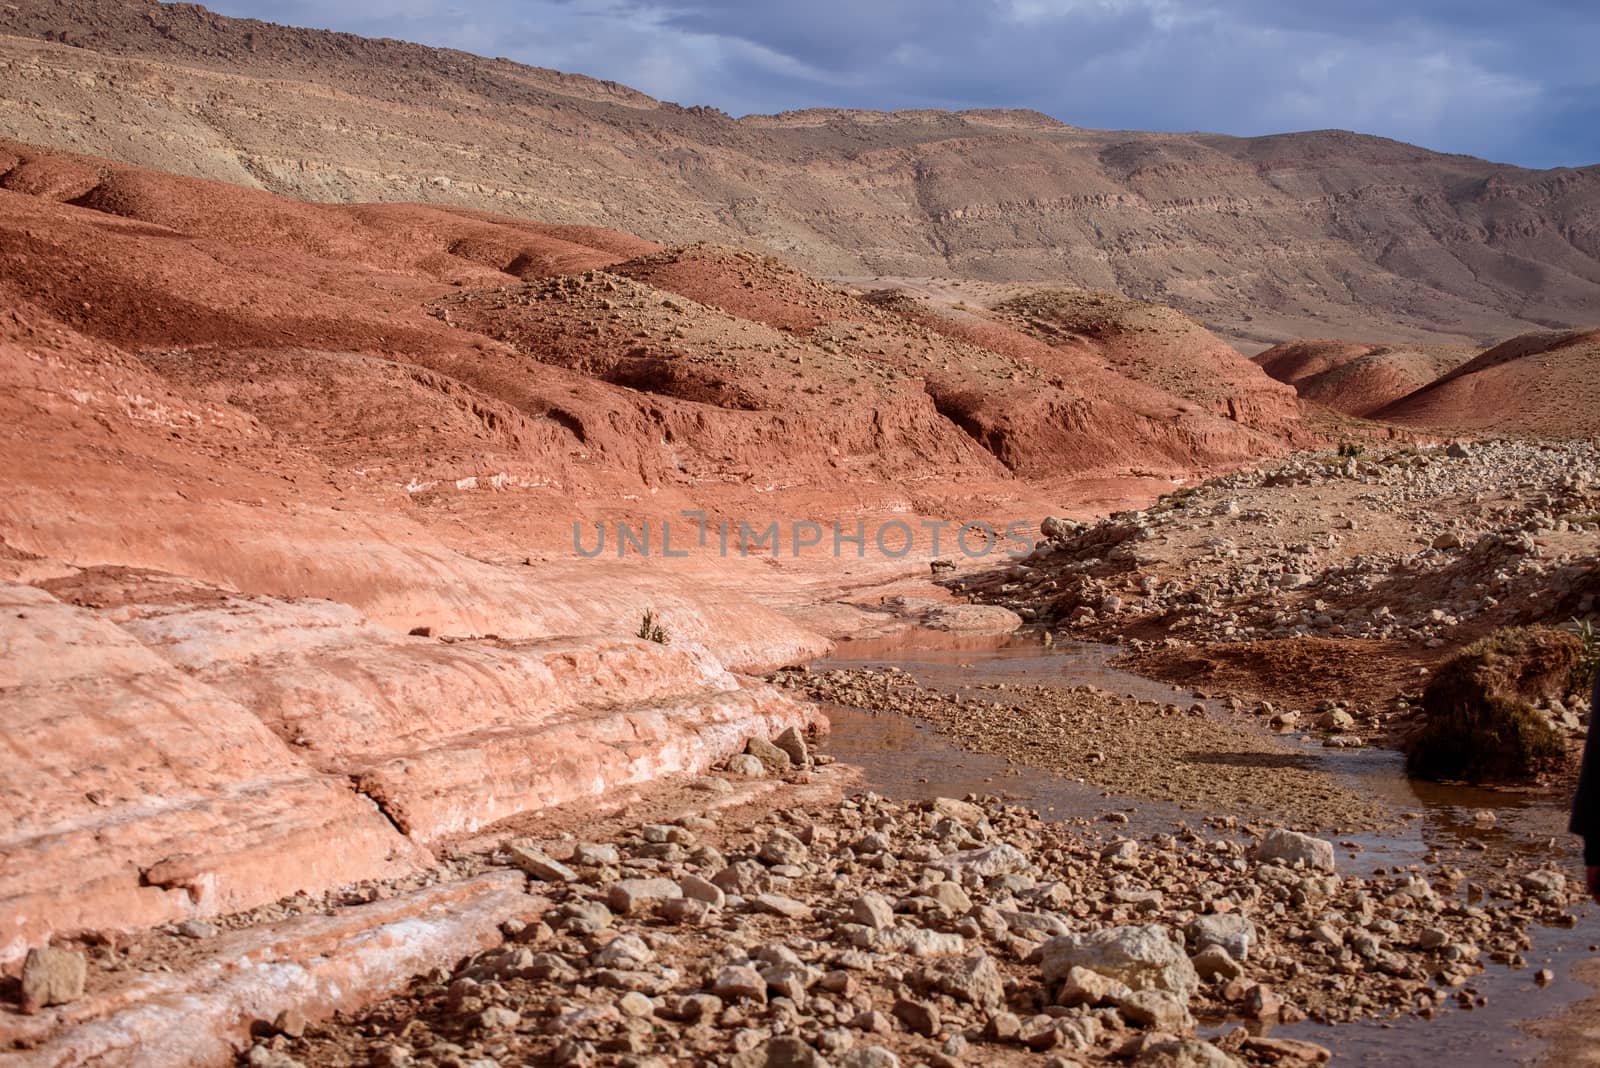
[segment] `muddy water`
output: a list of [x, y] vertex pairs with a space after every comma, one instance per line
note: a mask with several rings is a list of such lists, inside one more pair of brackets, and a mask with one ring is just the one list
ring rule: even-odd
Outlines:
[[[1489, 863], [1510, 853], [1555, 858], [1574, 880], [1581, 878], [1581, 862], [1565, 829], [1565, 799], [1544, 794], [1447, 786], [1408, 780], [1398, 753], [1381, 749], [1329, 750], [1307, 735], [1300, 740], [1307, 763], [1333, 774], [1347, 786], [1384, 801], [1403, 817], [1397, 830], [1353, 837], [1361, 848], [1341, 851], [1340, 866], [1353, 873], [1425, 863], [1437, 852]], [[1493, 965], [1466, 988], [1489, 999], [1485, 1007], [1465, 1011], [1448, 1002], [1431, 1021], [1409, 1016], [1330, 1027], [1309, 1023], [1277, 1028], [1273, 1034], [1309, 1039], [1331, 1047], [1344, 1064], [1431, 1065], [1449, 1061], [1463, 1068], [1540, 1062], [1542, 1046], [1519, 1027], [1520, 1022], [1553, 1015], [1591, 991], [1571, 977], [1571, 966], [1600, 944], [1600, 915], [1585, 905], [1575, 929], [1535, 928], [1525, 970]], [[1130, 834], [1172, 830], [1175, 823], [1194, 824], [1208, 813], [1108, 794], [1099, 787], [954, 747], [928, 727], [901, 716], [831, 707], [834, 728], [825, 748], [831, 755], [864, 768], [868, 788], [903, 799], [983, 793], [1003, 795], [1055, 819], [1119, 810], [1129, 816]], [[1113, 647], [1078, 644], [1047, 646], [1016, 636], [956, 636], [923, 632], [903, 637], [841, 644], [834, 657], [812, 664], [812, 670], [895, 666], [925, 685], [946, 690], [979, 683], [1088, 685], [1146, 700], [1193, 703], [1191, 693], [1110, 667]], [[1543, 966], [1556, 971], [1557, 982], [1541, 989], [1532, 976]], [[1485, 810], [1496, 815], [1492, 824], [1477, 818]]]

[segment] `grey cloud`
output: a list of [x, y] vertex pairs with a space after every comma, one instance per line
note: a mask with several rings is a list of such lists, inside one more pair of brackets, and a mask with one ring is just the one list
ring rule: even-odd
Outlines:
[[1600, 162], [1593, 55], [1600, 40], [1600, 6], [1568, 0], [1352, 0], [1314, 4], [1251, 0], [818, 0], [772, 4], [719, 0], [363, 0], [328, 7], [299, 0], [223, 0], [215, 6], [229, 13], [449, 45], [616, 80], [677, 103], [711, 103], [736, 114], [806, 107], [1033, 107], [1076, 125], [1254, 134], [1313, 128], [1347, 127], [1454, 151], [1538, 166]]

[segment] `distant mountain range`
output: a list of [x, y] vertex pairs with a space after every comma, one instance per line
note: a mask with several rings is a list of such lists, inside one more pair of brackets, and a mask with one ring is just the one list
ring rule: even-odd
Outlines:
[[1481, 346], [1531, 329], [1572, 327], [1600, 320], [1600, 167], [1534, 171], [1335, 130], [1254, 138], [1082, 130], [1030, 111], [878, 112], [819, 110], [735, 119], [717, 110], [665, 104], [619, 84], [416, 45], [223, 17], [196, 5], [122, 0], [19, 0], [0, 9], [0, 135], [316, 201], [418, 201], [475, 207], [554, 222], [604, 225], [673, 245], [701, 239], [770, 251], [814, 273], [847, 278], [950, 276], [1088, 286], [1166, 304], [1193, 316], [1250, 352], [1298, 335]]

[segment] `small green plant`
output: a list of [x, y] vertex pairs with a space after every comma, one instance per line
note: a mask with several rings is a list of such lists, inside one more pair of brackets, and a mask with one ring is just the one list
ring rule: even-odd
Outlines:
[[1600, 633], [1591, 620], [1574, 620], [1577, 635], [1582, 645], [1577, 663], [1574, 667], [1571, 685], [1571, 690], [1577, 694], [1587, 693], [1594, 684], [1597, 667], [1600, 667]]
[[1354, 442], [1342, 442], [1338, 447], [1338, 456], [1342, 458], [1358, 458], [1363, 455], [1365, 450], [1362, 444]]
[[663, 645], [670, 643], [670, 638], [653, 610], [646, 609], [643, 615], [637, 633], [638, 637]]

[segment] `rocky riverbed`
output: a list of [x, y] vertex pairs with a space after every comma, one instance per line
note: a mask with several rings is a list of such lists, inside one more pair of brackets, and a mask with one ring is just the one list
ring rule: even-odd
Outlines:
[[1165, 496], [1148, 509], [1114, 514], [1092, 525], [1047, 519], [1040, 548], [1008, 572], [951, 581], [954, 589], [1013, 607], [1025, 618], [1082, 632], [1121, 635], [1144, 642], [1158, 625], [1164, 642], [1261, 640], [1311, 636], [1410, 642], [1434, 649], [1470, 630], [1593, 612], [1600, 589], [1593, 564], [1600, 545], [1600, 452], [1592, 444], [1503, 441], [1435, 448], [1401, 448], [1364, 457], [1313, 454], [1265, 469], [1219, 477]]
[[[1503, 963], [1530, 989], [1550, 979], [1529, 950], [1535, 925], [1572, 926], [1577, 894], [1545, 852], [1480, 854], [1427, 846], [1406, 857], [1362, 848], [1369, 831], [1402, 816], [1314, 760], [1322, 746], [1359, 749], [1404, 727], [1429, 665], [1484, 629], [1593, 609], [1597, 510], [1591, 447], [1496, 444], [1359, 458], [1301, 457], [1265, 473], [1230, 476], [1088, 527], [1052, 520], [1036, 553], [1004, 572], [946, 579], [972, 603], [950, 611], [1014, 612], [1051, 636], [1116, 638], [1142, 672], [1188, 683], [1188, 696], [1131, 697], [1101, 687], [982, 679], [938, 685], [886, 668], [779, 672], [761, 692], [788, 708], [796, 696], [929, 723], [953, 746], [1004, 760], [994, 794], [1026, 776], [1055, 775], [1105, 792], [1110, 813], [1085, 804], [1057, 823], [995, 795], [908, 801], [856, 794], [835, 766], [816, 766], [799, 732], [749, 738], [746, 750], [682, 787], [687, 807], [625, 819], [539, 814], [440, 847], [440, 863], [420, 871], [128, 937], [85, 938], [25, 967], [20, 1000], [65, 1007], [84, 1027], [52, 1033], [39, 1015], [17, 1025], [13, 1047], [40, 1065], [81, 1040], [122, 1048], [96, 1011], [122, 1023], [207, 998], [208, 1052], [233, 1044], [254, 1017], [246, 1061], [261, 1068], [324, 1065], [851, 1065], [1011, 1063], [1290, 1064], [1319, 1062], [1327, 1050], [1273, 1031], [1278, 1024], [1372, 1020], [1483, 1005], [1485, 967]], [[329, 1020], [324, 1013], [350, 985], [349, 947], [385, 958], [360, 988], [404, 993]], [[273, 987], [279, 973], [246, 966], [268, 946], [308, 995]], [[1583, 709], [1544, 709], [1577, 741]]]
[[[831, 803], [763, 811], [734, 809], [638, 826], [608, 838], [509, 839], [482, 860], [526, 873], [539, 918], [506, 926], [507, 943], [417, 980], [405, 994], [368, 1011], [312, 1027], [281, 1019], [248, 1054], [249, 1063], [267, 1068], [316, 1065], [688, 1064], [841, 1066], [1094, 1063], [1113, 1060], [1165, 1065], [1308, 1064], [1327, 1060], [1327, 1050], [1306, 1041], [1272, 1038], [1274, 1023], [1433, 1013], [1443, 1002], [1482, 1003], [1474, 981], [1490, 960], [1522, 966], [1532, 923], [1570, 924], [1571, 891], [1560, 872], [1532, 867], [1470, 877], [1448, 860], [1356, 874], [1353, 854], [1330, 841], [1281, 829], [1174, 825], [1171, 831], [1127, 836], [1119, 825], [1082, 817], [1055, 823], [991, 796], [900, 803], [866, 793]], [[803, 781], [813, 773], [784, 764], [758, 741], [749, 755], [763, 767], [726, 773], [736, 783], [751, 773]], [[802, 765], [809, 756], [792, 736], [785, 746]]]
[[[1301, 454], [1273, 467], [1219, 477], [1168, 494], [1146, 509], [1116, 513], [1091, 524], [1047, 518], [1036, 550], [1005, 568], [947, 578], [944, 585], [973, 601], [1007, 607], [1050, 635], [1115, 642], [1124, 648], [1124, 664], [1143, 674], [1227, 694], [1263, 714], [1309, 725], [1338, 708], [1367, 741], [1405, 730], [1426, 675], [1450, 652], [1499, 627], [1592, 618], [1600, 601], [1600, 450], [1590, 443], [1507, 440], [1429, 447], [1375, 448], [1361, 455]], [[1555, 727], [1581, 742], [1583, 724], [1573, 708], [1545, 707]]]
[[[1229, 476], [1090, 526], [1050, 521], [1038, 551], [1006, 572], [947, 579], [958, 594], [1013, 610], [1050, 634], [1116, 638], [1139, 667], [1198, 685], [1215, 701], [1141, 699], [1094, 686], [973, 678], [941, 686], [887, 666], [779, 672], [771, 681], [809, 699], [927, 723], [953, 746], [1002, 758], [1017, 775], [1058, 774], [1158, 811], [1194, 810], [1191, 819], [1082, 811], [1055, 822], [997, 796], [898, 801], [864, 793], [834, 801], [733, 807], [629, 827], [507, 839], [475, 863], [525, 872], [536, 918], [506, 925], [506, 943], [417, 980], [405, 994], [359, 1014], [309, 1028], [267, 1028], [248, 1056], [254, 1065], [738, 1065], [1054, 1064], [1291, 1065], [1325, 1062], [1329, 1049], [1273, 1030], [1305, 1020], [1336, 1024], [1485, 1006], [1484, 969], [1498, 963], [1536, 990], [1555, 977], [1529, 960], [1535, 926], [1572, 927], [1580, 894], [1545, 852], [1484, 854], [1435, 846], [1400, 864], [1362, 849], [1370, 831], [1404, 816], [1323, 767], [1300, 734], [1338, 749], [1389, 739], [1405, 725], [1430, 664], [1490, 627], [1591, 610], [1599, 510], [1591, 446], [1504, 443], [1358, 457], [1297, 459], [1270, 472]], [[816, 773], [805, 740], [793, 732], [775, 742], [755, 738], [710, 781], [807, 783]], [[1577, 741], [1582, 710], [1548, 708]]]
[[[1147, 798], [1225, 816], [1268, 821], [1307, 830], [1329, 828], [1352, 831], [1392, 823], [1394, 814], [1315, 767], [1302, 746], [1270, 736], [1254, 716], [1211, 713], [1205, 704], [1140, 700], [1091, 685], [1066, 686], [995, 681], [973, 682], [957, 693], [929, 687], [898, 667], [781, 672], [773, 679], [819, 700], [926, 721], [960, 748], [1002, 756], [1018, 766], [1046, 769], [1131, 798]], [[1360, 738], [1343, 729], [1354, 721], [1329, 714], [1327, 721], [1336, 744], [1360, 744]]]

